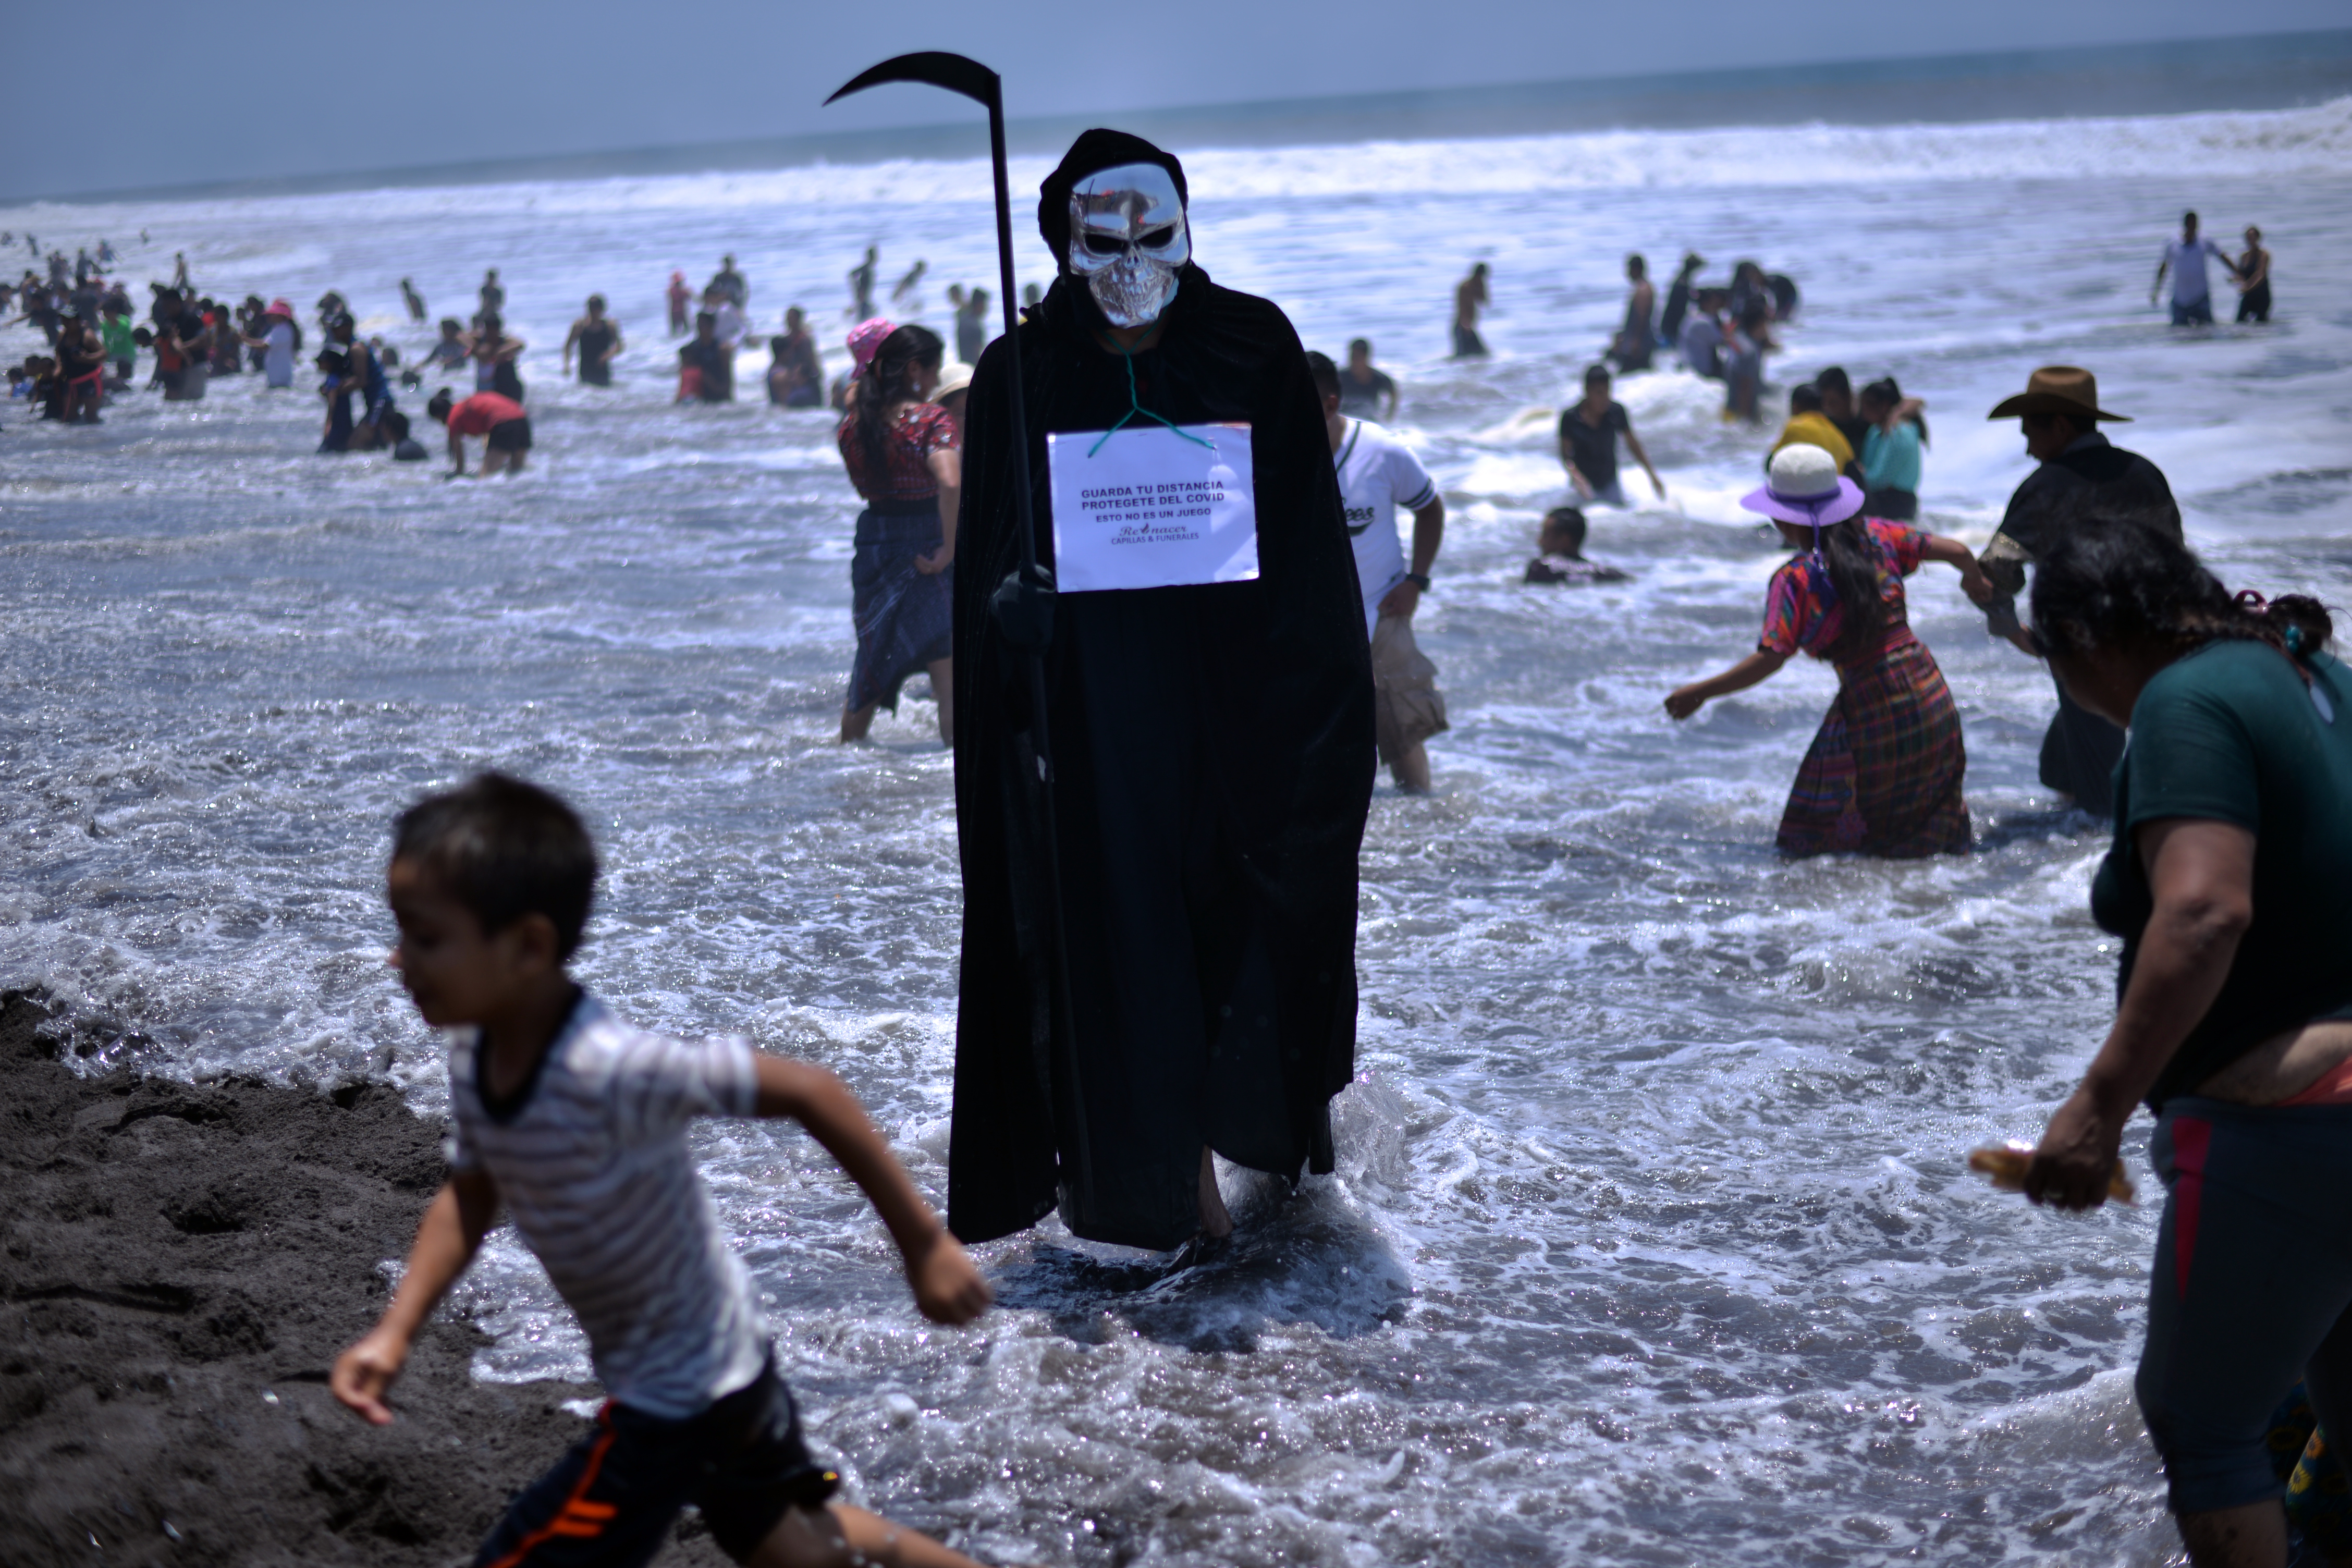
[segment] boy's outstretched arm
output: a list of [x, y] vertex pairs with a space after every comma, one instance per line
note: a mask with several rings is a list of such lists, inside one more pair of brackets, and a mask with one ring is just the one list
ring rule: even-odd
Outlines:
[[757, 1056], [759, 1116], [788, 1117], [800, 1122], [869, 1198], [899, 1247], [919, 1311], [935, 1322], [955, 1326], [977, 1317], [992, 1300], [992, 1292], [961, 1245], [945, 1227], [870, 1123], [859, 1101], [834, 1074], [803, 1062], [763, 1054]]
[[496, 1216], [499, 1199], [495, 1183], [486, 1171], [454, 1173], [426, 1209], [394, 1299], [372, 1331], [340, 1355], [329, 1379], [335, 1397], [375, 1425], [390, 1424], [394, 1417], [382, 1399], [403, 1368], [415, 1336], [444, 1294], [467, 1267]]

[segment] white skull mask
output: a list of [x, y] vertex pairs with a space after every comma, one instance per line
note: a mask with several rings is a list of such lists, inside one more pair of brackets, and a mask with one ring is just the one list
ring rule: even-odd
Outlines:
[[1178, 272], [1190, 258], [1189, 228], [1183, 205], [1171, 174], [1156, 163], [1129, 163], [1103, 170], [1078, 180], [1072, 192], [1067, 263], [1072, 272], [1084, 279], [1109, 322], [1122, 328], [1143, 326], [1157, 319], [1178, 290]]

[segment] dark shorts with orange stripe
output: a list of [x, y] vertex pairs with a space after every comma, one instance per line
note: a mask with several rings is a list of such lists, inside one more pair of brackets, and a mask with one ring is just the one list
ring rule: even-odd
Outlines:
[[649, 1562], [665, 1543], [673, 1521], [688, 1503], [698, 1508], [719, 1547], [741, 1561], [765, 1539], [790, 1507], [820, 1507], [838, 1486], [836, 1473], [816, 1464], [806, 1450], [791, 1393], [771, 1364], [751, 1385], [723, 1397], [696, 1417], [663, 1419], [608, 1401], [590, 1433], [540, 1479], [518, 1495], [475, 1559], [476, 1568], [630, 1568]]
[[2168, 1189], [2149, 1289], [2148, 1328], [2135, 1389], [2152, 1440], [2166, 1464], [2170, 1506], [2177, 1514], [2212, 1511], [2278, 1498], [2284, 1489], [2267, 1445], [2274, 1409], [2299, 1380], [2306, 1383], [2320, 1422], [2333, 1433], [2352, 1431], [2352, 1105], [2251, 1107], [2186, 1095], [2166, 1101], [2151, 1147], [2151, 1161]]

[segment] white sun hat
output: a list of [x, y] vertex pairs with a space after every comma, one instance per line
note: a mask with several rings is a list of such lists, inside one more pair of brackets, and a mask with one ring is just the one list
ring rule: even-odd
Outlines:
[[1744, 496], [1738, 504], [1746, 510], [1796, 525], [1827, 526], [1854, 515], [1864, 505], [1864, 491], [1854, 481], [1843, 476], [1835, 458], [1822, 447], [1794, 442], [1776, 452], [1769, 462], [1768, 485]]

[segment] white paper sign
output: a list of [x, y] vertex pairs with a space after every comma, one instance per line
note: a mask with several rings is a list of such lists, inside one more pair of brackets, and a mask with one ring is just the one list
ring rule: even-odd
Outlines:
[[1255, 580], [1259, 574], [1251, 427], [1244, 424], [1207, 424], [1171, 428], [1137, 422], [1104, 439], [1102, 431], [1050, 434], [1047, 438], [1054, 531], [1055, 587], [1063, 593], [1133, 589]]

